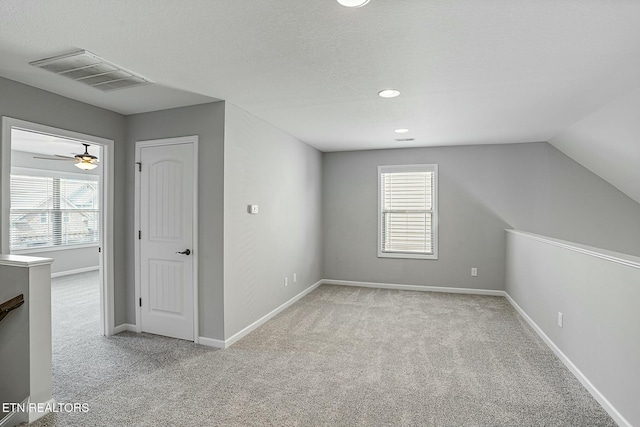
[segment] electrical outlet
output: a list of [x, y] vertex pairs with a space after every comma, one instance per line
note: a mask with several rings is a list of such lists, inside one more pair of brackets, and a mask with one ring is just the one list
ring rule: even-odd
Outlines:
[[563, 313], [559, 312], [558, 313], [557, 322], [559, 327], [563, 328]]
[[293, 283], [297, 283], [297, 275], [295, 272], [293, 275]]
[[472, 267], [474, 268], [471, 268], [471, 276], [473, 277], [477, 277], [478, 275], [478, 269], [476, 267]]
[[284, 280], [284, 286], [287, 287], [288, 285], [288, 277], [285, 277]]

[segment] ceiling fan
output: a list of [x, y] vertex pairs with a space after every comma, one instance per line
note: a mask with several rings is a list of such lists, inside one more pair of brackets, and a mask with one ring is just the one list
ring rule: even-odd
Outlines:
[[97, 167], [99, 162], [98, 158], [92, 154], [88, 153], [88, 148], [90, 144], [82, 143], [85, 148], [85, 152], [81, 154], [77, 154], [73, 157], [68, 156], [56, 155], [48, 157], [35, 156], [32, 158], [40, 159], [49, 160], [70, 161], [75, 161], [75, 166], [83, 170], [91, 170]]

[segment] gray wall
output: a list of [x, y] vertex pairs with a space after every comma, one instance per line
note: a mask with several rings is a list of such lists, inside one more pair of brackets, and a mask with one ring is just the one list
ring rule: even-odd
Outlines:
[[[321, 175], [321, 153], [271, 125], [232, 105], [227, 102], [225, 140], [224, 220], [225, 229], [224, 242], [225, 253], [224, 262], [225, 335], [227, 339], [301, 292], [322, 278]], [[259, 213], [253, 216], [246, 211], [249, 204], [259, 204]], [[284, 277], [289, 278], [289, 287], [284, 287]], [[297, 273], [297, 283], [292, 283], [293, 273]]]
[[60, 276], [66, 273], [71, 274], [76, 270], [87, 271], [99, 269], [99, 256], [98, 249], [99, 245], [94, 245], [85, 247], [60, 250], [30, 252], [24, 253], [19, 251], [11, 253], [39, 257], [50, 258], [54, 260], [51, 266], [51, 270], [52, 276]]
[[[640, 407], [637, 400], [640, 395], [640, 312], [637, 305], [640, 300], [640, 258], [628, 256], [624, 259], [637, 263], [635, 268], [536, 240], [529, 237], [507, 232], [507, 248], [506, 291], [547, 336], [593, 385], [627, 420], [631, 425], [640, 426]], [[556, 321], [558, 312], [563, 312], [563, 328], [558, 327]]]
[[640, 137], [640, 86], [634, 90], [626, 93], [609, 104], [567, 128], [548, 142], [581, 164], [608, 181], [640, 204], [640, 145], [638, 141]]
[[[484, 289], [504, 289], [504, 228], [514, 228], [630, 254], [640, 254], [640, 205], [547, 143], [423, 148], [324, 153], [323, 160], [324, 277], [329, 279]], [[377, 165], [439, 163], [439, 261], [377, 258]], [[470, 277], [470, 267], [478, 267], [478, 278]]]
[[198, 210], [199, 220], [199, 292], [200, 336], [217, 339], [223, 339], [223, 223], [224, 131], [225, 109], [224, 101], [200, 105], [127, 116], [127, 160], [117, 172], [123, 175], [127, 184], [124, 198], [128, 207], [125, 215], [131, 220], [127, 222], [126, 257], [127, 261], [125, 265], [127, 289], [126, 300], [126, 317], [116, 321], [116, 325], [124, 322], [135, 324], [134, 269], [134, 225], [135, 141], [167, 138], [191, 135], [199, 135], [199, 206]]
[[126, 321], [127, 293], [128, 284], [123, 266], [127, 262], [126, 253], [130, 239], [126, 225], [129, 219], [126, 198], [121, 197], [127, 190], [125, 173], [122, 173], [130, 159], [126, 150], [125, 131], [125, 117], [119, 114], [54, 94], [0, 77], [0, 115], [114, 140], [114, 160], [116, 167], [114, 187], [114, 289], [115, 321], [116, 325]]

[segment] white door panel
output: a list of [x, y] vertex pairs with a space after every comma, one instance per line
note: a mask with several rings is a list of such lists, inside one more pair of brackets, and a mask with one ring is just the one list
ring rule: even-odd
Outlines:
[[194, 340], [194, 308], [193, 257], [189, 252], [193, 251], [193, 148], [193, 144], [177, 144], [146, 147], [141, 148], [140, 210], [141, 240], [140, 244], [141, 308], [141, 331], [190, 340]]

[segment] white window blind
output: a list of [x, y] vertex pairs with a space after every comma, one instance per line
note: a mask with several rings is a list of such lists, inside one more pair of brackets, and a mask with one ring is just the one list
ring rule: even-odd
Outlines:
[[74, 179], [63, 177], [19, 175], [12, 173], [10, 183], [10, 246], [11, 250], [29, 249], [99, 243], [99, 185], [96, 179]]
[[437, 199], [436, 195], [437, 185], [437, 165], [407, 165], [403, 166], [379, 166], [379, 204], [380, 208], [379, 241], [379, 248], [378, 255], [382, 257], [425, 258], [437, 259]]

